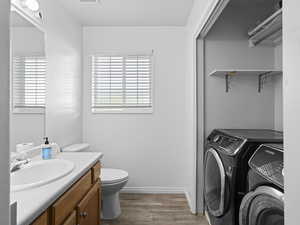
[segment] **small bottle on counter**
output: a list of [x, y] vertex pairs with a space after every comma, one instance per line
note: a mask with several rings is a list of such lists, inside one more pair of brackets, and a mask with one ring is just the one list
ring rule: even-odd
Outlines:
[[45, 142], [43, 146], [42, 144], [42, 159], [46, 160], [51, 159], [52, 159], [52, 148], [50, 144], [49, 143], [48, 137], [46, 137], [44, 138]]
[[57, 155], [61, 152], [60, 147], [57, 143], [50, 143], [50, 144], [52, 151], [52, 158], [57, 158]]

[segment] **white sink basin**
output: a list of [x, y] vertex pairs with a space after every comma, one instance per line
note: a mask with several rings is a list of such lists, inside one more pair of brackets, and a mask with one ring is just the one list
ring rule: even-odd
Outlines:
[[19, 191], [27, 189], [44, 185], [59, 179], [67, 175], [73, 171], [74, 167], [74, 163], [66, 160], [58, 159], [54, 159], [50, 160], [43, 160], [34, 162], [30, 162], [24, 166], [20, 169], [12, 173], [11, 174], [11, 191]]

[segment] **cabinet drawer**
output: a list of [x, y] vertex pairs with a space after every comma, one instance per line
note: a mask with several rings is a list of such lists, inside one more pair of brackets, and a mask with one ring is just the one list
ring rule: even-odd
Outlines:
[[31, 225], [48, 225], [48, 215], [47, 211], [45, 212], [34, 221]]
[[52, 205], [51, 210], [51, 217], [52, 225], [61, 225], [62, 223], [66, 218], [75, 208], [78, 203], [84, 196], [92, 186], [92, 173], [90, 169], [89, 171], [66, 192]]
[[100, 175], [101, 167], [101, 166], [100, 162], [98, 162], [92, 167], [92, 171], [93, 183], [96, 183]]
[[77, 216], [76, 211], [73, 211], [73, 212], [65, 221], [62, 225], [77, 225], [76, 220], [76, 214]]

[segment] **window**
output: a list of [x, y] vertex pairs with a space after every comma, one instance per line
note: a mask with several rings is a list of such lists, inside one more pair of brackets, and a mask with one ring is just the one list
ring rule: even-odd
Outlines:
[[152, 63], [152, 54], [147, 55], [96, 55], [92, 56], [91, 64], [92, 82], [92, 112], [98, 113], [105, 112], [144, 113], [152, 113]]
[[12, 87], [12, 104], [13, 112], [18, 113], [43, 113], [45, 106], [45, 97], [46, 87], [45, 83], [46, 73], [46, 60], [44, 56], [13, 56], [13, 63], [12, 74], [13, 78]]

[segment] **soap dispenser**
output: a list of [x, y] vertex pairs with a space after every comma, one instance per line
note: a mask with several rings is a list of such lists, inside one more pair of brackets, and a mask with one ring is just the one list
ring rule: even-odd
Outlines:
[[52, 157], [52, 148], [50, 144], [49, 143], [48, 137], [46, 137], [44, 138], [45, 142], [44, 145], [42, 147], [42, 158], [45, 160], [51, 159]]

